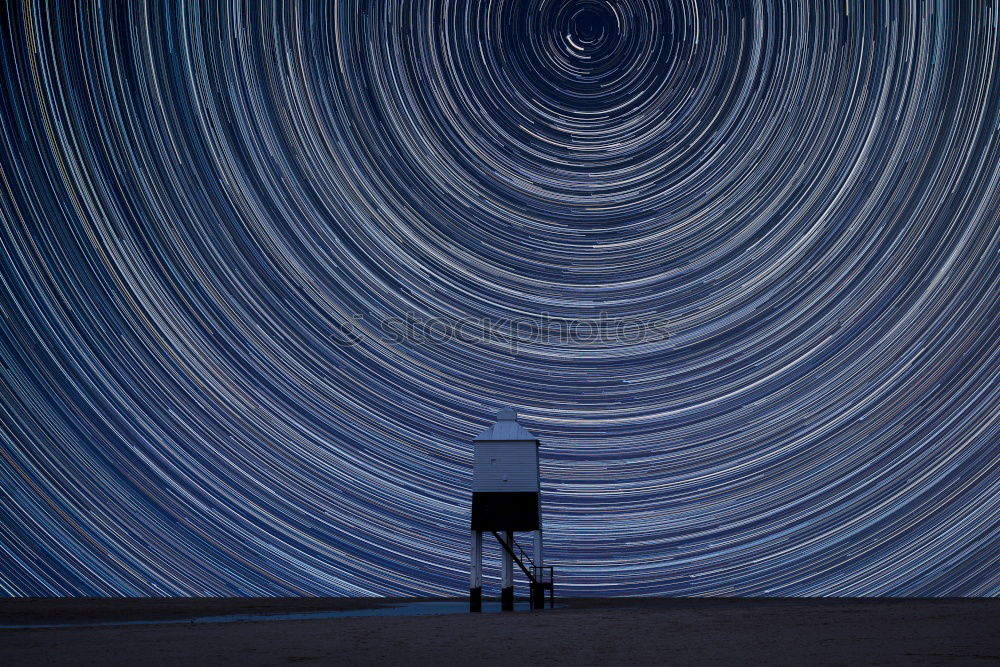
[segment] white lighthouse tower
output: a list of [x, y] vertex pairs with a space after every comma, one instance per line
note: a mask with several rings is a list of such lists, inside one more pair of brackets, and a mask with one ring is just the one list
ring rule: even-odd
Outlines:
[[[550, 602], [554, 593], [552, 567], [544, 567], [539, 477], [539, 440], [518, 423], [516, 412], [510, 408], [499, 410], [496, 423], [474, 439], [471, 527], [470, 611], [477, 612], [482, 610], [482, 545], [483, 531], [490, 531], [502, 546], [502, 561], [501, 608], [506, 611], [514, 609], [513, 564], [517, 564], [529, 580], [532, 609], [544, 608], [544, 590], [550, 590]], [[534, 532], [533, 558], [529, 558], [514, 538], [514, 532]]]

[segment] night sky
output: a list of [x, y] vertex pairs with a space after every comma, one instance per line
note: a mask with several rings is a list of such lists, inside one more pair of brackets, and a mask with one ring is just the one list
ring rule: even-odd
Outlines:
[[[507, 404], [540, 439], [546, 545], [560, 595], [1000, 595], [1000, 9], [997, 2], [719, 2], [648, 0], [382, 0], [331, 4], [11, 2], [2, 7], [0, 113], [0, 595], [441, 595], [467, 592], [472, 439]], [[496, 591], [496, 544], [487, 551], [487, 595]]]

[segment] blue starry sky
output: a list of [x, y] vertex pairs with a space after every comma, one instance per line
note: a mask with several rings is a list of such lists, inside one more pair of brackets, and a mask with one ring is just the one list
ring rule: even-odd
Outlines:
[[[547, 550], [561, 595], [1000, 596], [1000, 9], [997, 2], [712, 2], [697, 0], [398, 0], [326, 2], [89, 2], [9, 2], [0, 9], [0, 595], [448, 595], [467, 591], [472, 439], [507, 404], [542, 441], [542, 491]], [[657, 336], [532, 336], [528, 324], [582, 322], [604, 334], [624, 323], [651, 325]], [[459, 335], [411, 336], [428, 322]], [[487, 593], [496, 585], [494, 544], [488, 550]]]

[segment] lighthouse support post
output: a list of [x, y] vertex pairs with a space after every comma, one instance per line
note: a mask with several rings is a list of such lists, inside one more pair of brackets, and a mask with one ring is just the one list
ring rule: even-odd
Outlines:
[[545, 575], [543, 553], [543, 534], [541, 529], [534, 531], [533, 542], [533, 554], [536, 567], [535, 576], [537, 580], [531, 587], [531, 609], [544, 609], [545, 587], [541, 584]]
[[482, 531], [478, 530], [471, 530], [471, 545], [470, 590], [470, 612], [482, 612]]
[[501, 548], [502, 562], [501, 603], [501, 611], [514, 611], [513, 570], [513, 560], [509, 550], [512, 549], [513, 541], [513, 531], [504, 531], [504, 539], [508, 549], [502, 549]]

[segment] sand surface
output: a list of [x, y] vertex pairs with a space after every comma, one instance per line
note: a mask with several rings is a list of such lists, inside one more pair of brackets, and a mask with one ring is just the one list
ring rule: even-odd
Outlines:
[[[1000, 664], [1000, 600], [831, 600], [563, 599], [564, 608], [532, 613], [343, 618], [311, 620], [0, 630], [0, 665], [206, 664], [219, 665], [264, 665], [294, 663], [392, 665], [616, 664], [729, 665], [977, 665]], [[383, 600], [299, 599], [196, 600], [0, 600], [0, 624], [165, 619], [252, 613], [271, 614], [365, 608]]]

